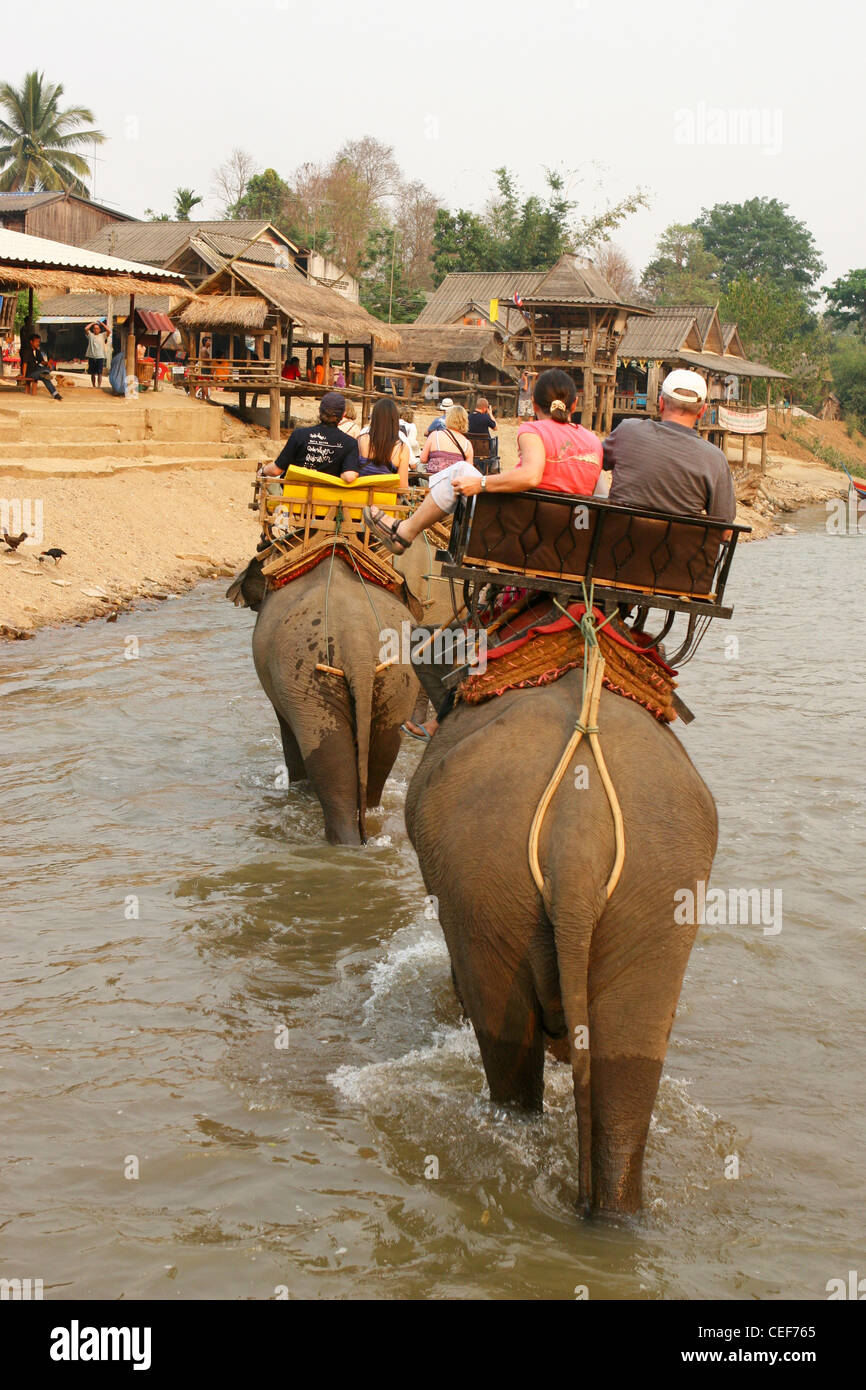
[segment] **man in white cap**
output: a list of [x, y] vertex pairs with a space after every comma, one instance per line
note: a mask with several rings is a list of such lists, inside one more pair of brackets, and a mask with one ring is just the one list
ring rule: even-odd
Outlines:
[[659, 420], [626, 419], [604, 440], [604, 469], [611, 474], [609, 502], [645, 510], [656, 510], [687, 515], [706, 515], [726, 522], [735, 520], [736, 501], [730, 468], [723, 451], [695, 433], [696, 425], [707, 409], [707, 385], [703, 377], [693, 370], [675, 369], [663, 380], [659, 402]]
[[428, 427], [425, 432], [425, 437], [430, 435], [435, 430], [445, 430], [446, 426], [446, 422], [445, 418], [448, 410], [453, 406], [453, 401], [446, 397], [440, 404], [440, 415], [435, 418]]

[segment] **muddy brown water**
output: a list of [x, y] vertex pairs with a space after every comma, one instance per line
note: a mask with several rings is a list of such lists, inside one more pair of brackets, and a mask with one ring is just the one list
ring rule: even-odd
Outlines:
[[647, 1150], [644, 1215], [631, 1226], [598, 1228], [575, 1219], [575, 1129], [567, 1070], [550, 1063], [544, 1117], [523, 1122], [489, 1104], [473, 1034], [459, 1023], [439, 928], [426, 917], [423, 884], [401, 819], [405, 788], [421, 749], [404, 747], [364, 851], [327, 847], [310, 793], [278, 786], [281, 757], [272, 715], [253, 675], [249, 616], [227, 605], [217, 584], [107, 624], [50, 632], [2, 650], [3, 825], [0, 1188], [0, 1276], [42, 1278], [47, 1297], [270, 1298], [284, 1285], [293, 1297], [570, 1297], [584, 1285], [592, 1298], [825, 1298], [827, 1279], [866, 1269], [863, 1205], [866, 992], [863, 738], [865, 537], [828, 537], [820, 510], [798, 517], [799, 534], [743, 548], [729, 590], [738, 610], [731, 624], [716, 623], [680, 685], [700, 719], [679, 734], [717, 797], [722, 831], [713, 884], [782, 892], [782, 931], [767, 935], [760, 924], [702, 926], [688, 969]]

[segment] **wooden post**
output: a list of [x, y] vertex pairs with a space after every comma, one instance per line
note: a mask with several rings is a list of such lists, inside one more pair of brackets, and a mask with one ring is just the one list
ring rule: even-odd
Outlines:
[[363, 348], [364, 376], [362, 407], [362, 426], [368, 421], [371, 404], [371, 397], [374, 385], [374, 366], [373, 345], [372, 341], [365, 343]]
[[345, 343], [344, 350], [344, 369], [345, 383], [347, 387], [350, 385], [350, 355], [348, 342]]
[[136, 352], [134, 318], [135, 314], [135, 296], [132, 292], [129, 297], [129, 315], [127, 325], [126, 360], [126, 373], [128, 379], [136, 376]]
[[[278, 441], [280, 437], [280, 391], [278, 385], [269, 388], [269, 423], [270, 437]], [[276, 327], [271, 331], [271, 351], [270, 355], [272, 376], [279, 380], [280, 372], [281, 338], [281, 324], [278, 316]]]
[[239, 402], [239, 413], [243, 418], [246, 414], [247, 392], [241, 389], [238, 394]]
[[330, 335], [324, 331], [322, 336], [323, 344], [323, 383], [328, 390], [330, 387]]
[[659, 361], [649, 361], [647, 368], [646, 408], [648, 413], [655, 413], [657, 409], [657, 404], [659, 393]]

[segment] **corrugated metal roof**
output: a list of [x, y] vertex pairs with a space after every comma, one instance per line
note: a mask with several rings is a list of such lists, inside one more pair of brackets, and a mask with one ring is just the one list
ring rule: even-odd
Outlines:
[[192, 238], [205, 234], [221, 234], [248, 242], [268, 229], [271, 225], [263, 219], [234, 221], [225, 219], [216, 221], [164, 222], [138, 222], [102, 228], [99, 233], [86, 244], [87, 249], [105, 253], [119, 254], [146, 261], [151, 264], [165, 265], [177, 255]]
[[[54, 295], [49, 298], [40, 297], [41, 314], [38, 321], [90, 320], [107, 317], [110, 303], [106, 295], [74, 293]], [[145, 311], [154, 311], [169, 314], [172, 297], [168, 296], [145, 295], [136, 295], [136, 308], [140, 307]], [[114, 299], [114, 316], [119, 319], [128, 315], [128, 296], [124, 295]]]
[[182, 277], [151, 265], [122, 259], [48, 239], [0, 228], [0, 268], [18, 265], [39, 268], [77, 270], [134, 275], [152, 279], [169, 279], [182, 283]]
[[62, 191], [43, 191], [22, 193], [18, 192], [0, 193], [0, 215], [7, 211], [24, 211], [46, 202], [52, 201], [63, 196]]
[[684, 351], [679, 355], [687, 364], [706, 368], [716, 374], [744, 376], [758, 378], [787, 379], [789, 375], [765, 365], [732, 355], [720, 355], [712, 353]]
[[82, 196], [62, 190], [47, 190], [35, 192], [0, 192], [0, 216], [6, 211], [25, 211], [35, 206], [65, 198], [84, 204], [89, 207], [102, 211], [125, 221], [135, 221], [130, 215], [122, 213], [117, 209]]
[[638, 312], [651, 313], [651, 309], [643, 305], [634, 304], [623, 299], [590, 260], [570, 254], [564, 254], [550, 270], [543, 274], [538, 284], [528, 293], [523, 293], [527, 304], [546, 305], [568, 304], [594, 306], [628, 307]]
[[620, 359], [639, 358], [663, 358], [675, 355], [690, 343], [696, 352], [702, 348], [702, 338], [691, 310], [677, 308], [660, 308], [650, 317], [629, 317], [617, 354]]
[[490, 299], [497, 298], [503, 303], [512, 300], [516, 291], [525, 299], [544, 277], [544, 272], [530, 271], [495, 271], [491, 272], [452, 272], [447, 275], [415, 320], [416, 324], [454, 323], [473, 303], [488, 306]]
[[164, 312], [153, 310], [139, 310], [136, 306], [136, 319], [144, 329], [146, 334], [171, 333], [175, 331], [174, 325], [168, 316]]

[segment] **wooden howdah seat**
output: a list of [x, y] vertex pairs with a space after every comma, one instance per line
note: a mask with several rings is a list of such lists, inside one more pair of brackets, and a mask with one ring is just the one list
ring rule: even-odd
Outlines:
[[363, 507], [374, 504], [398, 519], [412, 512], [416, 503], [407, 492], [399, 491], [397, 474], [370, 475], [348, 483], [316, 470], [289, 466], [283, 478], [258, 479], [258, 505], [264, 534], [272, 548], [262, 561], [262, 572], [274, 588], [303, 573], [335, 550], [350, 563], [355, 562], [368, 577], [387, 586], [401, 586], [404, 580], [393, 569], [390, 556], [377, 537], [372, 536], [363, 519]]
[[686, 640], [674, 656], [681, 661], [692, 651], [705, 627], [699, 619], [730, 618], [734, 609], [724, 606], [724, 591], [738, 535], [749, 528], [708, 518], [634, 509], [595, 499], [534, 490], [517, 494], [478, 494], [470, 499], [460, 499], [454, 515], [448, 549], [439, 551], [443, 575], [452, 581], [463, 580], [464, 600], [472, 622], [478, 623], [483, 593], [489, 585], [548, 592], [565, 604], [579, 600], [592, 587], [595, 604], [638, 606], [639, 614], [634, 627], [642, 627], [649, 609], [666, 609], [665, 626], [653, 641], [657, 642], [668, 633], [677, 612], [690, 615]]

